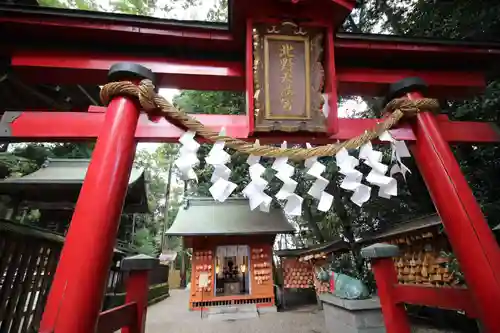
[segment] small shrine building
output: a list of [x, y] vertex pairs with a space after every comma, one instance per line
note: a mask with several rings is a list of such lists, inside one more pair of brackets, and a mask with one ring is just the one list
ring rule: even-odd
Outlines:
[[371, 235], [366, 235], [358, 242], [364, 247], [376, 243], [387, 243], [397, 245], [400, 250], [400, 256], [393, 259], [397, 273], [399, 283], [404, 284], [413, 284], [429, 286], [455, 286], [462, 283], [460, 279], [456, 279], [462, 273], [454, 270], [453, 260], [452, 251], [447, 236], [444, 232], [440, 217], [436, 214], [432, 214], [407, 221], [403, 221], [382, 230]]
[[[13, 177], [0, 180], [0, 200], [2, 207], [0, 213], [4, 219], [8, 219], [17, 214], [36, 209], [41, 213], [35, 226], [65, 236], [74, 210], [76, 203], [90, 163], [90, 159], [56, 159], [48, 158], [41, 168], [32, 173], [19, 177]], [[123, 207], [120, 226], [117, 238], [116, 249], [130, 253], [134, 232], [134, 221], [136, 214], [150, 214], [151, 210], [148, 203], [147, 192], [148, 174], [144, 169], [133, 167], [128, 182], [128, 190]]]
[[337, 238], [322, 244], [317, 244], [309, 247], [293, 249], [286, 249], [275, 251], [275, 254], [280, 258], [280, 262], [282, 278], [281, 292], [282, 292], [282, 304], [284, 308], [300, 305], [304, 302], [308, 303], [313, 300], [309, 291], [313, 291], [316, 296], [329, 291], [330, 286], [328, 282], [323, 282], [318, 280], [317, 275], [323, 266], [331, 261], [333, 256], [341, 254], [349, 251], [349, 244], [339, 238]]
[[173, 224], [166, 234], [172, 236], [183, 236], [185, 247], [193, 249], [192, 262], [191, 287], [189, 305], [190, 310], [201, 310], [216, 306], [250, 304], [255, 304], [257, 308], [274, 307], [275, 303], [273, 276], [273, 245], [277, 234], [286, 234], [295, 233], [295, 229], [288, 221], [281, 210], [273, 209], [268, 213], [257, 210], [251, 211], [247, 199], [232, 198], [227, 200], [223, 203], [216, 202], [210, 198], [191, 198], [181, 207]]

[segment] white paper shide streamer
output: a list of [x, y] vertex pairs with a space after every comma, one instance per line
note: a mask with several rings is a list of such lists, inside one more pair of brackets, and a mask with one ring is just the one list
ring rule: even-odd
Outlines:
[[181, 145], [178, 158], [175, 160], [174, 165], [178, 168], [180, 175], [181, 180], [197, 180], [196, 174], [193, 168], [200, 163], [197, 157], [197, 152], [200, 146], [200, 145], [194, 138], [196, 133], [192, 131], [187, 131], [178, 140]]
[[[212, 186], [208, 189], [215, 201], [224, 202], [232, 193], [236, 189], [237, 185], [229, 180], [231, 174], [231, 170], [226, 165], [231, 159], [230, 155], [224, 151], [225, 142], [221, 141], [216, 141], [205, 160], [209, 164], [213, 166], [214, 170], [211, 178]], [[222, 129], [219, 134], [221, 136], [225, 135], [225, 129]]]
[[359, 164], [359, 160], [353, 156], [352, 157], [345, 148], [341, 148], [336, 155], [336, 162], [339, 169], [339, 172], [345, 176], [340, 186], [342, 188], [346, 190], [355, 192], [351, 197], [351, 201], [360, 207], [366, 202], [370, 199], [371, 193], [371, 187], [361, 183], [363, 175], [359, 170], [355, 169]]
[[[302, 212], [302, 206], [303, 198], [298, 195], [294, 192], [297, 186], [297, 182], [291, 178], [294, 173], [294, 167], [288, 164], [288, 157], [277, 157], [273, 163], [272, 168], [277, 171], [276, 178], [280, 179], [283, 183], [283, 185], [275, 196], [279, 200], [287, 200], [284, 209], [285, 213], [291, 216], [300, 216]], [[280, 148], [287, 148], [287, 144], [285, 140]]]
[[388, 166], [382, 163], [383, 152], [378, 151], [373, 149], [371, 142], [369, 142], [361, 146], [359, 156], [360, 160], [364, 160], [364, 163], [372, 168], [369, 174], [367, 175], [366, 180], [371, 184], [379, 187], [378, 196], [386, 198], [391, 198], [391, 196], [397, 196], [397, 180], [391, 177], [385, 176], [388, 170]]
[[[307, 193], [314, 198], [319, 200], [317, 209], [321, 211], [326, 212], [331, 208], [333, 201], [333, 196], [325, 191], [326, 187], [328, 186], [329, 182], [326, 178], [322, 177], [322, 173], [326, 170], [326, 166], [318, 161], [318, 157], [312, 157], [305, 160], [304, 164], [307, 169], [307, 174], [315, 178], [317, 178]], [[307, 148], [311, 148], [311, 144], [306, 143]]]
[[[268, 183], [262, 176], [266, 170], [264, 166], [260, 164], [260, 156], [250, 155], [247, 159], [247, 163], [249, 166], [250, 183], [244, 188], [242, 192], [249, 200], [250, 209], [253, 210], [259, 207], [261, 211], [268, 212], [270, 211], [270, 207], [272, 200], [272, 198], [264, 192], [265, 188], [267, 187]], [[257, 139], [254, 146], [259, 146], [259, 142]]]
[[[359, 159], [353, 156], [343, 147], [335, 156], [339, 171], [344, 177], [340, 187], [345, 190], [352, 191], [351, 201], [360, 207], [371, 198], [371, 187], [362, 183], [363, 175], [357, 168], [361, 161], [372, 169], [365, 179], [370, 185], [379, 187], [378, 196], [389, 199], [398, 194], [397, 181], [393, 176], [397, 173], [401, 173], [405, 179], [406, 173], [411, 171], [402, 163], [402, 158], [411, 157], [404, 141], [395, 140], [387, 130], [378, 139], [390, 143], [392, 148], [391, 168], [382, 162], [383, 152], [374, 149], [371, 141], [359, 147]], [[216, 141], [205, 159], [214, 169], [211, 179], [212, 185], [209, 190], [216, 201], [223, 202], [233, 193], [237, 185], [229, 180], [231, 173], [231, 169], [225, 165], [230, 162], [231, 157], [224, 149], [225, 145], [224, 141]], [[294, 173], [294, 167], [288, 163], [288, 157], [279, 157], [274, 160], [272, 168], [277, 172], [275, 176], [284, 183], [275, 195], [276, 199], [285, 201], [284, 212], [290, 216], [301, 216], [303, 198], [295, 193], [298, 184], [292, 177]], [[247, 160], [249, 167], [250, 182], [243, 190], [243, 194], [248, 198], [251, 211], [258, 208], [262, 211], [269, 213], [272, 199], [265, 191], [269, 183], [262, 177], [266, 169], [260, 162], [261, 156], [250, 155]], [[195, 139], [196, 132], [187, 131], [178, 139], [181, 145], [178, 158], [173, 162], [179, 171], [181, 180], [198, 180], [194, 169], [199, 163], [197, 152], [200, 145]], [[308, 175], [315, 178], [314, 182], [307, 193], [319, 201], [317, 209], [326, 213], [333, 205], [333, 196], [325, 191], [330, 181], [321, 175], [325, 172], [326, 166], [318, 161], [318, 157], [311, 157], [304, 162]], [[225, 135], [225, 130], [221, 129], [220, 135]], [[284, 142], [281, 147], [286, 148], [288, 143]], [[307, 148], [311, 148], [311, 144], [307, 143]], [[258, 139], [254, 146], [259, 146]]]
[[406, 173], [412, 173], [402, 162], [402, 158], [406, 158], [411, 156], [409, 151], [404, 141], [395, 140], [390, 133], [387, 131], [380, 135], [379, 139], [390, 143], [392, 148], [391, 162], [396, 162], [391, 168], [389, 172], [391, 177], [397, 173], [401, 173], [404, 179], [406, 179]]

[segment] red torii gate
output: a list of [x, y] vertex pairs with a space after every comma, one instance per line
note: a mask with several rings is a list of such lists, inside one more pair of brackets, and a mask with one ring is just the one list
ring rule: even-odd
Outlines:
[[[408, 77], [419, 77], [427, 83], [426, 96], [438, 98], [468, 97], [485, 89], [485, 72], [500, 58], [500, 45], [411, 39], [387, 36], [336, 33], [337, 29], [356, 4], [354, 0], [254, 1], [230, 1], [229, 28], [219, 24], [205, 24], [138, 18], [129, 16], [1, 5], [0, 24], [6, 38], [1, 54], [9, 59], [10, 68], [26, 82], [49, 83], [105, 84], [107, 71], [116, 63], [131, 62], [141, 64], [155, 72], [157, 86], [187, 89], [245, 91], [249, 98], [247, 116], [199, 115], [204, 124], [217, 130], [224, 125], [228, 135], [247, 140], [258, 138], [263, 142], [310, 142], [316, 144], [348, 139], [372, 127], [377, 119], [338, 119], [336, 109], [338, 95], [384, 95], [390, 90], [388, 97], [422, 98], [423, 81], [411, 79], [389, 86]], [[33, 110], [3, 114], [0, 137], [1, 141], [66, 141], [98, 139], [88, 173], [77, 204], [42, 320], [40, 332], [86, 333], [95, 331], [102, 301], [104, 286], [136, 144], [140, 141], [175, 142], [182, 131], [162, 120], [156, 123], [142, 116], [137, 103], [128, 97], [116, 97], [106, 108], [91, 107], [85, 112], [52, 112]], [[411, 141], [412, 150], [463, 270], [470, 290], [467, 294], [477, 309], [477, 315], [489, 332], [500, 332], [500, 317], [496, 313], [496, 304], [500, 297], [500, 252], [482, 213], [449, 147], [450, 142], [491, 143], [500, 141], [500, 137], [494, 125], [474, 122], [452, 122], [446, 116], [420, 112], [414, 120], [391, 131], [395, 139]], [[254, 112], [253, 31], [258, 24], [280, 24], [284, 19], [304, 27], [323, 31], [325, 85], [323, 89], [330, 106], [325, 133], [264, 133], [256, 131]], [[153, 78], [145, 67], [122, 64], [110, 71], [110, 80]], [[384, 309], [388, 332], [406, 332], [407, 327]]]

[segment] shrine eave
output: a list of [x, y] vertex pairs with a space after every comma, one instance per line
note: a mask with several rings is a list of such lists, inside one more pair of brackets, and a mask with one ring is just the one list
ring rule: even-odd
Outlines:
[[247, 199], [241, 198], [231, 198], [222, 203], [216, 201], [211, 198], [191, 198], [180, 208], [176, 217], [171, 227], [166, 231], [166, 235], [175, 236], [211, 236], [222, 235], [226, 236], [247, 235], [265, 235], [288, 234], [293, 233], [297, 230], [288, 222], [281, 209], [273, 209], [268, 213], [262, 212], [258, 209], [251, 211]]
[[[77, 199], [87, 171], [90, 160], [86, 159], [48, 159], [46, 166], [30, 174], [20, 177], [8, 178], [0, 181], [0, 194], [12, 196], [21, 201], [32, 202], [40, 207], [52, 207], [49, 203], [64, 203], [68, 202], [75, 203]], [[147, 200], [147, 177], [143, 169], [133, 168], [129, 180], [129, 189], [125, 200], [124, 211], [128, 213], [147, 213], [151, 211]]]
[[287, 249], [274, 251], [275, 254], [280, 257], [299, 257], [307, 255], [312, 255], [320, 253], [330, 254], [331, 253], [338, 253], [342, 252], [349, 251], [350, 247], [348, 243], [341, 239], [338, 238], [331, 241], [320, 244], [314, 245], [309, 247], [294, 249]]
[[362, 238], [358, 243], [364, 246], [365, 245], [394, 238], [399, 236], [417, 232], [422, 232], [426, 230], [438, 228], [442, 225], [442, 221], [439, 215], [435, 214], [429, 215], [405, 221], [398, 222], [391, 226], [377, 232], [370, 234], [365, 234]]

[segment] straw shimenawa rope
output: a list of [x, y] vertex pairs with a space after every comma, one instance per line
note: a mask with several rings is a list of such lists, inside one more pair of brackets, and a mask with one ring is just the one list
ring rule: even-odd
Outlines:
[[293, 160], [304, 160], [311, 157], [334, 156], [341, 148], [354, 149], [378, 137], [384, 132], [394, 126], [404, 116], [410, 117], [423, 110], [435, 112], [440, 108], [437, 100], [425, 98], [420, 100], [394, 99], [385, 106], [384, 113], [389, 114], [386, 118], [371, 129], [358, 136], [344, 142], [308, 148], [282, 148], [264, 145], [260, 146], [227, 136], [221, 136], [217, 133], [207, 128], [200, 122], [184, 112], [177, 109], [164, 98], [156, 93], [153, 83], [149, 80], [142, 80], [139, 85], [126, 81], [108, 83], [102, 88], [100, 98], [106, 106], [114, 96], [129, 96], [138, 99], [142, 108], [148, 113], [161, 116], [194, 132], [198, 135], [212, 142], [224, 141], [226, 146], [246, 154], [268, 157], [287, 157]]

